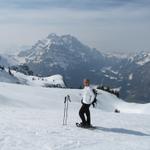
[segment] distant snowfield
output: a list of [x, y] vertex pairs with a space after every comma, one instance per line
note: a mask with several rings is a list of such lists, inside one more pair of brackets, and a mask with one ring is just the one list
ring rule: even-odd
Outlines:
[[[96, 126], [97, 128], [93, 130], [77, 128], [74, 123], [80, 121], [78, 114], [80, 106], [81, 90], [75, 89], [44, 88], [41, 87], [21, 85], [5, 83], [0, 82], [0, 150], [150, 150], [150, 105], [148, 104], [140, 105], [142, 104], [131, 104], [124, 102], [116, 97], [103, 91], [99, 90], [97, 110], [91, 107], [92, 124]], [[69, 111], [68, 126], [62, 126], [64, 99], [64, 97], [69, 94], [72, 101], [69, 105]], [[118, 114], [113, 112], [115, 108], [119, 109], [122, 113]]]

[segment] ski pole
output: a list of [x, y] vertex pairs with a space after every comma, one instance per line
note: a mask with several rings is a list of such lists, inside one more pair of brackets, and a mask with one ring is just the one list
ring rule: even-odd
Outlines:
[[65, 96], [64, 105], [64, 112], [63, 121], [63, 125], [65, 125], [66, 112], [66, 100], [67, 100]]
[[68, 94], [66, 98], [67, 99], [66, 102], [67, 102], [66, 111], [66, 124], [67, 126], [68, 113], [69, 102], [71, 102], [70, 96]]
[[63, 121], [63, 125], [67, 125], [68, 114], [68, 110], [69, 102], [71, 102], [70, 96], [68, 94], [65, 98], [64, 103], [64, 114]]
[[66, 116], [65, 125], [67, 125], [68, 113], [68, 99], [67, 97], [66, 106]]

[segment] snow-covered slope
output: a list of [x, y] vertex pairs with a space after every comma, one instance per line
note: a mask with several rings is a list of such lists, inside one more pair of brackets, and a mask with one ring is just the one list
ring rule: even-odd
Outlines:
[[25, 75], [22, 73], [12, 70], [10, 70], [11, 74], [9, 73], [9, 69], [5, 68], [3, 69], [5, 70], [0, 69], [0, 82], [4, 82], [13, 83], [23, 84], [33, 86], [50, 87], [59, 87], [64, 88], [65, 86], [63, 79], [64, 78], [60, 75], [55, 75], [47, 77], [43, 77], [31, 76]]
[[[79, 122], [78, 111], [80, 107], [80, 96], [81, 90], [73, 89], [63, 89], [35, 87], [23, 85], [10, 84], [6, 83], [0, 83], [0, 132], [1, 130], [0, 139], [0, 149], [3, 150], [73, 150], [115, 150], [149, 150], [150, 146], [150, 134], [149, 123], [150, 125], [149, 115], [145, 115], [144, 113], [149, 114], [149, 109], [140, 112], [142, 114], [129, 114], [129, 112], [136, 113], [138, 108], [139, 109], [143, 108], [147, 105], [131, 105], [123, 102], [112, 95], [102, 91], [99, 91], [98, 100], [98, 109], [91, 108], [92, 123], [97, 126], [95, 130], [82, 129], [75, 127], [75, 122]], [[64, 103], [64, 96], [69, 94], [72, 101], [69, 105], [68, 118], [68, 126], [62, 126], [63, 113]], [[128, 112], [128, 114], [124, 113], [117, 114], [112, 112], [116, 107], [122, 111], [120, 112]], [[148, 104], [147, 107], [150, 108]]]
[[[78, 89], [66, 89], [52, 88], [48, 89], [36, 86], [34, 86], [41, 83], [38, 81], [40, 83], [34, 84], [30, 84], [30, 86], [13, 84], [5, 83], [0, 82], [0, 94], [7, 99], [13, 103], [19, 102], [23, 106], [39, 108], [38, 106], [42, 107], [42, 105], [47, 108], [48, 108], [52, 105], [51, 104], [54, 99], [54, 102], [59, 103], [61, 99], [63, 102], [63, 100], [66, 95], [70, 95], [72, 100], [74, 103], [79, 102], [80, 103], [82, 90]], [[124, 113], [133, 113], [150, 114], [150, 111], [147, 109], [150, 109], [150, 104], [144, 104], [128, 103], [118, 98], [114, 95], [107, 92], [101, 90], [97, 90], [98, 92], [98, 97], [97, 95], [98, 102], [96, 108], [99, 109], [109, 112], [114, 112], [115, 109], [117, 109]], [[58, 76], [54, 76], [56, 80], [56, 78]], [[49, 78], [50, 80], [48, 81], [51, 81], [51, 77]], [[37, 93], [36, 95], [34, 94]]]
[[150, 104], [140, 104], [132, 103], [128, 103], [120, 99], [119, 99], [114, 95], [104, 91], [99, 90], [98, 93], [98, 101], [97, 108], [98, 108], [105, 111], [112, 112], [116, 109], [121, 111], [123, 113], [131, 113], [146, 114], [150, 114], [150, 111], [147, 109], [150, 109]]
[[0, 82], [4, 82], [13, 83], [19, 83], [19, 82], [18, 78], [17, 78], [13, 76], [8, 73], [8, 70], [4, 70], [6, 69], [2, 70], [4, 69], [0, 69]]
[[15, 77], [19, 79], [20, 83], [23, 83], [27, 85], [34, 86], [49, 87], [55, 87], [53, 86], [61, 87], [65, 87], [64, 80], [63, 82], [63, 77], [60, 75], [55, 75], [47, 77], [43, 77], [31, 76], [25, 75], [19, 72], [13, 71], [12, 72], [12, 73]]

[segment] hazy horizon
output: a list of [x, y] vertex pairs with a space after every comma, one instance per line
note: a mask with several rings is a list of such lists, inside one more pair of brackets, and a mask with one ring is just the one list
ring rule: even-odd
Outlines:
[[112, 51], [127, 52], [146, 51], [150, 51], [150, 29], [149, 31], [150, 23], [150, 1], [146, 0], [141, 1], [139, 0], [128, 0], [124, 1], [116, 0], [81, 0], [83, 1], [75, 0], [21, 0], [23, 1], [15, 0], [1, 0], [0, 7], [0, 33], [0, 53], [9, 52], [14, 52], [19, 49], [23, 47], [27, 47], [32, 45], [39, 40], [45, 38], [48, 34], [53, 33], [60, 35], [66, 34], [70, 34], [78, 38], [80, 41], [89, 46], [97, 49], [101, 51]]

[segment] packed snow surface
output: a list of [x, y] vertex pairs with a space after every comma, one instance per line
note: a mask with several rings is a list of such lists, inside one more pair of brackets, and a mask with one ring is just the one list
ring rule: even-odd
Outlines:
[[[44, 88], [35, 86], [20, 85], [0, 82], [0, 150], [150, 150], [150, 105], [148, 104], [140, 105], [142, 104], [130, 104], [122, 101], [115, 96], [100, 90], [98, 92], [98, 103], [96, 109], [91, 107], [92, 124], [97, 127], [94, 129], [87, 129], [77, 128], [75, 125], [76, 122], [80, 122], [78, 111], [81, 105], [80, 103], [82, 90], [74, 89]], [[68, 122], [67, 126], [62, 126], [64, 103], [64, 97], [69, 94], [72, 100], [69, 104], [68, 117]], [[121, 113], [114, 113], [114, 109], [118, 108]]]

